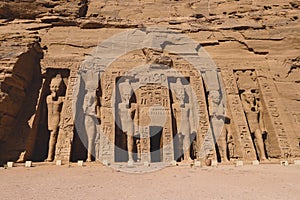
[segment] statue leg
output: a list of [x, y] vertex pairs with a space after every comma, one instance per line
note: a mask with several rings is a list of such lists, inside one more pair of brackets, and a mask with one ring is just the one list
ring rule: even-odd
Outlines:
[[184, 150], [183, 146], [184, 148], [183, 143], [183, 135], [181, 133], [177, 133], [178, 139], [177, 137], [176, 144], [176, 160], [184, 160], [182, 159], [183, 155], [183, 151], [184, 153], [183, 148]]
[[48, 152], [48, 156], [46, 160], [48, 162], [49, 162], [53, 161], [54, 157], [54, 153], [57, 139], [57, 130], [53, 130], [51, 131], [50, 132], [49, 147]]
[[88, 140], [87, 159], [86, 161], [89, 162], [91, 162], [93, 157], [93, 152], [95, 145], [95, 138], [96, 134], [95, 123], [93, 119], [94, 118], [88, 117], [86, 117], [86, 124], [89, 126], [86, 126]]
[[223, 127], [220, 137], [218, 146], [219, 148], [221, 158], [221, 162], [230, 162], [228, 161], [227, 148], [227, 131], [225, 127]]
[[97, 133], [95, 141], [95, 158], [96, 160], [99, 159], [100, 144], [100, 135], [101, 134]]
[[94, 137], [91, 135], [88, 139], [88, 149], [87, 160], [85, 161], [90, 162], [91, 162], [93, 157], [93, 150], [95, 145], [94, 144]]
[[184, 161], [189, 161], [191, 160], [190, 153], [190, 137], [189, 133], [188, 133], [184, 135], [183, 142], [184, 159]]
[[133, 161], [133, 146], [134, 140], [132, 135], [130, 134], [127, 135], [127, 140], [128, 154], [128, 161]]
[[141, 161], [141, 148], [140, 139], [137, 139], [136, 146], [137, 144], [137, 160], [140, 161]]
[[264, 160], [266, 160], [266, 157], [264, 148], [264, 144], [262, 134], [260, 130], [258, 129], [256, 129], [255, 134], [255, 135], [257, 146], [259, 153], [259, 157], [261, 161]]
[[227, 144], [226, 140], [222, 138], [220, 141], [219, 149], [220, 149], [221, 162], [229, 162], [227, 155]]

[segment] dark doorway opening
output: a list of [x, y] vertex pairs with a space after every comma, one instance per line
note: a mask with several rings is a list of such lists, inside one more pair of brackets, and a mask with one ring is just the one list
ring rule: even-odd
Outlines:
[[162, 162], [163, 158], [163, 154], [162, 136], [162, 132], [163, 128], [159, 126], [150, 126], [150, 146], [151, 158], [151, 162]]
[[116, 123], [115, 136], [115, 162], [127, 162], [128, 160], [127, 140], [127, 137], [125, 133], [119, 128], [117, 124]]

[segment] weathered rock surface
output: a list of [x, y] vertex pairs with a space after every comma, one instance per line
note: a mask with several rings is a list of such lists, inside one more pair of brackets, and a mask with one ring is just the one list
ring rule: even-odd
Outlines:
[[55, 70], [61, 71], [65, 69], [75, 73], [84, 59], [101, 42], [113, 35], [127, 29], [156, 26], [164, 26], [176, 31], [182, 32], [201, 44], [221, 70], [254, 69], [267, 72], [268, 78], [273, 81], [278, 108], [285, 113], [284, 119], [288, 133], [295, 134], [294, 138], [300, 140], [300, 34], [300, 1], [296, 0], [283, 1], [283, 0], [268, 1], [252, 0], [239, 1], [233, 0], [228, 1], [214, 0], [199, 1], [171, 0], [144, 1], [134, 0], [130, 1], [74, 0], [65, 1], [61, 0], [12, 0], [0, 2], [0, 136], [0, 161], [14, 160], [18, 159], [20, 153], [41, 136], [33, 137], [32, 128], [40, 122], [34, 120], [38, 107], [45, 102], [39, 102], [40, 97], [47, 94], [46, 85], [42, 85], [42, 81], [49, 81]]

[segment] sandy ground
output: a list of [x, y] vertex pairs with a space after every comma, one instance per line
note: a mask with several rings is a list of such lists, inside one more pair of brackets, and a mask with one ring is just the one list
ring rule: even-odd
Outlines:
[[0, 168], [0, 199], [101, 199], [105, 200], [112, 199], [138, 199], [145, 200], [170, 199], [174, 200], [181, 199], [258, 199], [256, 200], [265, 199], [300, 199], [300, 165], [279, 166], [281, 165], [270, 164], [255, 166], [248, 165], [240, 167], [231, 166], [227, 166], [192, 168], [188, 166], [178, 166], [166, 168], [149, 173], [138, 174], [134, 173], [127, 173], [97, 164], [90, 164], [81, 168], [75, 165], [70, 167], [66, 165], [60, 166], [44, 165], [27, 168], [20, 166], [8, 169]]

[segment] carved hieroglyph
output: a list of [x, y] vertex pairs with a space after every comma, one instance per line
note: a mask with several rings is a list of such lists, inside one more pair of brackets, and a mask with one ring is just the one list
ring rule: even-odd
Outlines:
[[281, 103], [279, 99], [275, 84], [265, 75], [268, 73], [258, 70], [257, 71], [257, 80], [258, 86], [262, 96], [262, 103], [263, 103], [265, 126], [269, 136], [267, 139], [267, 143], [266, 147], [267, 151], [269, 157], [276, 158], [294, 158], [300, 156], [300, 144], [296, 132], [292, 127], [292, 122], [289, 122], [287, 115], [280, 105]]
[[61, 116], [61, 120], [57, 142], [56, 146], [55, 159], [58, 160], [70, 161], [71, 157], [71, 152], [74, 135], [74, 126], [75, 128], [74, 122], [73, 111], [72, 106], [73, 96], [76, 95], [76, 91], [73, 90], [75, 84], [78, 80], [78, 78], [77, 74], [78, 74], [76, 65], [75, 65], [73, 70], [70, 71], [69, 80], [68, 78], [66, 93], [65, 99], [62, 110]]

